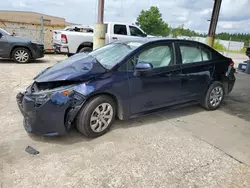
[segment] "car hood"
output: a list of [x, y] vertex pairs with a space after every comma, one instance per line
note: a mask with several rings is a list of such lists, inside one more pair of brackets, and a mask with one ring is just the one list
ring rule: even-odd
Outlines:
[[10, 42], [19, 42], [28, 43], [32, 41], [31, 39], [22, 37], [13, 36], [9, 35], [8, 37], [7, 35], [7, 40]]
[[82, 53], [73, 56], [53, 66], [46, 69], [39, 74], [34, 78], [35, 82], [45, 82], [64, 81], [86, 81], [92, 78], [107, 72], [107, 69], [106, 69], [93, 57], [89, 55], [83, 54]]

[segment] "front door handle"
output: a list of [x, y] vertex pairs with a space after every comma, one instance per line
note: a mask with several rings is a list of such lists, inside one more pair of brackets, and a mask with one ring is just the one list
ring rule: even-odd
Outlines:
[[119, 38], [115, 37], [112, 37], [112, 39], [117, 40]]

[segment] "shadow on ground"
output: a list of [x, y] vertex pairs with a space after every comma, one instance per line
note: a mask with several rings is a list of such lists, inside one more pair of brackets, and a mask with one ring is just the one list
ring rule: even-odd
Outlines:
[[[48, 63], [51, 61], [47, 59], [35, 59], [37, 60], [32, 60], [28, 63], [23, 63], [24, 65], [27, 64], [31, 64], [44, 63]], [[0, 64], [23, 64], [21, 63], [16, 63], [14, 60], [10, 59], [4, 59], [0, 58]]]
[[250, 121], [250, 75], [243, 73], [237, 73], [236, 76], [236, 82], [232, 92], [227, 96], [225, 98], [221, 108], [223, 111], [232, 115], [234, 115], [247, 121]]
[[[166, 120], [169, 120], [181, 117], [186, 116], [203, 111], [205, 110], [198, 105], [193, 105], [191, 106], [190, 106], [168, 110], [164, 110], [153, 114], [142, 116], [128, 120], [124, 121], [118, 120], [116, 120], [112, 126], [110, 131], [105, 134], [112, 134], [112, 130], [113, 131], [117, 129], [125, 129], [133, 127], [145, 126], [149, 124], [153, 125]], [[46, 142], [64, 145], [70, 145], [81, 142], [89, 142], [96, 139], [91, 139], [87, 138], [80, 133], [78, 132], [76, 128], [73, 128], [68, 134], [64, 136], [46, 137], [33, 135], [29, 135], [31, 139], [40, 142]], [[160, 114], [164, 112], [164, 116]]]

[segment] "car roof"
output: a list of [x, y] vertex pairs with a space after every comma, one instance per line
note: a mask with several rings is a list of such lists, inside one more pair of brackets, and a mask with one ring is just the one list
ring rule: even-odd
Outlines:
[[144, 44], [152, 42], [159, 42], [170, 41], [175, 42], [173, 41], [179, 42], [177, 41], [182, 42], [195, 43], [197, 44], [206, 45], [206, 44], [196, 41], [184, 39], [180, 39], [168, 37], [145, 37], [147, 38], [133, 39], [132, 39], [124, 41], [118, 41], [114, 43], [126, 43], [135, 42]]

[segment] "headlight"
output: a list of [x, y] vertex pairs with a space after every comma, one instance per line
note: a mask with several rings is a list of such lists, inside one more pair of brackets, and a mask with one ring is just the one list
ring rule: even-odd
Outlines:
[[39, 95], [41, 96], [37, 96], [35, 99], [35, 103], [40, 105], [46, 103], [49, 99], [47, 95]]
[[32, 44], [36, 44], [40, 45], [41, 43], [37, 41], [31, 41]]
[[32, 93], [32, 97], [38, 105], [44, 104], [46, 102], [50, 99], [52, 95], [56, 93], [60, 93], [65, 96], [68, 96], [73, 93], [73, 91], [75, 87], [75, 86], [70, 85], [72, 86], [58, 88], [50, 90], [42, 91], [43, 92]]

